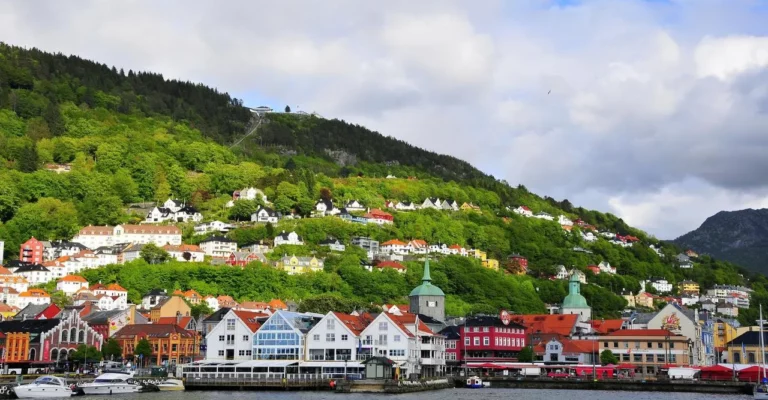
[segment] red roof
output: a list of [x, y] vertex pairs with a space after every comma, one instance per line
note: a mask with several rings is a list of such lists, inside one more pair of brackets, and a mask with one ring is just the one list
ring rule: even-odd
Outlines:
[[455, 244], [450, 246], [449, 245], [449, 249], [454, 249], [459, 250], [463, 249], [462, 246], [458, 245], [459, 244]]
[[630, 329], [626, 330], [620, 330], [610, 333], [606, 336], [612, 337], [621, 336], [663, 336], [678, 337], [682, 335], [672, 333], [668, 330], [660, 329]]
[[12, 275], [12, 272], [6, 268], [4, 266], [0, 265], [0, 275]]
[[61, 312], [61, 308], [59, 307], [55, 304], [50, 304], [47, 308], [37, 315], [35, 319], [49, 319], [53, 318]]
[[383, 211], [379, 209], [372, 209], [368, 214], [373, 216], [376, 217], [380, 217], [392, 219], [393, 218], [391, 214]]
[[590, 266], [585, 267], [594, 273], [594, 274], [598, 274], [600, 273], [600, 269], [598, 266], [594, 265], [588, 265]]
[[[387, 314], [394, 320], [394, 319], [398, 320], [401, 324], [415, 324], [417, 316], [416, 314], [407, 313], [403, 312], [402, 315]], [[419, 320], [418, 331], [429, 334], [434, 335], [434, 333], [420, 318]]]
[[[591, 340], [572, 340], [565, 338], [557, 339], [562, 345], [563, 349], [562, 350], [563, 353], [571, 354], [592, 353], [596, 353], [600, 351], [599, 347]], [[545, 353], [546, 349], [546, 344], [543, 340], [533, 349], [538, 353]]]
[[337, 312], [333, 312], [333, 315], [339, 320], [356, 336], [360, 336], [361, 332], [371, 323], [370, 315], [364, 314], [356, 316]]
[[547, 314], [541, 315], [512, 315], [512, 321], [526, 326], [526, 334], [537, 333], [552, 333], [564, 336], [569, 336], [574, 329], [579, 316], [575, 314], [560, 315], [556, 314], [553, 315]]
[[287, 310], [288, 308], [287, 306], [282, 300], [278, 299], [272, 299], [268, 304], [272, 309], [277, 310]]
[[254, 312], [238, 310], [232, 310], [235, 314], [249, 329], [252, 333], [256, 333], [256, 331], [260, 328], [261, 324], [256, 320], [259, 318], [268, 317], [268, 315], [263, 313]]
[[521, 209], [522, 207], [522, 209], [527, 211], [531, 211], [531, 209], [529, 207], [525, 206], [520, 206]]
[[392, 239], [381, 244], [381, 246], [395, 245], [399, 245], [404, 246], [408, 244], [396, 239]]
[[622, 326], [624, 321], [621, 319], [612, 319], [610, 320], [592, 320], [591, 323], [592, 327], [597, 333], [602, 335], [616, 331], [620, 330]]
[[160, 317], [155, 324], [160, 325], [176, 325], [183, 329], [187, 327], [192, 318], [191, 316], [181, 316], [177, 324], [177, 317]]
[[399, 270], [405, 270], [405, 268], [403, 265], [393, 261], [381, 261], [383, 262], [379, 262], [376, 266], [376, 268], [391, 268]]
[[411, 240], [411, 243], [417, 246], [426, 247], [428, 246], [428, 244], [425, 240], [419, 239], [413, 239], [415, 240]]

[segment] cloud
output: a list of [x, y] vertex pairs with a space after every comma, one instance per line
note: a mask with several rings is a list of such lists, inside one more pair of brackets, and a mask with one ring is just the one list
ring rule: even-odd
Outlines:
[[715, 211], [762, 204], [768, 185], [768, 134], [768, 28], [764, 23], [767, 11], [746, 0], [727, 2], [666, 2], [595, 0], [569, 3], [541, 0], [463, 2], [430, 0], [415, 2], [396, 0], [386, 4], [351, 0], [262, 2], [232, 1], [220, 4], [199, 0], [158, 2], [133, 0], [119, 2], [83, 1], [77, 3], [8, 1], [0, 3], [0, 37], [9, 43], [75, 54], [128, 69], [150, 69], [174, 78], [200, 81], [245, 98], [248, 104], [272, 98], [277, 109], [287, 104], [361, 124], [428, 149], [460, 157], [513, 184], [522, 183], [535, 192], [614, 213], [662, 238], [672, 237], [694, 228]]

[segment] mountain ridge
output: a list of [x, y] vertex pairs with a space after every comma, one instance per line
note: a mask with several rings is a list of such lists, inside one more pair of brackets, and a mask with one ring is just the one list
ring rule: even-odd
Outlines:
[[756, 272], [768, 273], [768, 209], [749, 209], [730, 211], [721, 211], [707, 218], [698, 228], [671, 241], [679, 246], [688, 247], [700, 253], [710, 254], [715, 257], [736, 263]]

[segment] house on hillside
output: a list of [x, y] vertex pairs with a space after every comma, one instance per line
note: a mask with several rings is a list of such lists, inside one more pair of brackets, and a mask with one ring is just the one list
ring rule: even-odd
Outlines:
[[366, 218], [368, 223], [372, 223], [380, 225], [393, 224], [393, 216], [388, 213], [378, 209], [372, 209], [369, 213], [365, 214], [364, 218]]
[[270, 223], [275, 224], [279, 221], [279, 216], [277, 212], [270, 208], [264, 206], [260, 206], [251, 216], [251, 221], [259, 223]]
[[379, 252], [380, 248], [379, 242], [368, 237], [356, 236], [358, 237], [352, 237], [350, 241], [351, 245], [360, 247], [367, 252], [367, 257], [369, 260], [374, 258]]
[[558, 218], [558, 223], [562, 226], [573, 226], [573, 221], [568, 218], [564, 215], [560, 215]]
[[438, 198], [433, 198], [429, 197], [431, 198], [426, 198], [420, 207], [422, 209], [429, 209], [429, 208], [438, 210], [442, 209], [442, 203], [440, 199]]
[[440, 209], [450, 211], [458, 211], [459, 209], [459, 203], [452, 199], [445, 199], [440, 205]]
[[261, 202], [263, 204], [269, 204], [267, 197], [262, 190], [253, 187], [249, 187], [241, 190], [234, 191], [231, 199], [226, 205], [226, 207], [233, 207], [235, 201], [242, 200], [253, 200]]
[[200, 242], [199, 246], [205, 254], [214, 257], [227, 257], [232, 253], [237, 251], [237, 242], [228, 238], [220, 236], [212, 236]]
[[290, 256], [285, 256], [276, 263], [277, 268], [285, 271], [290, 275], [301, 274], [309, 272], [315, 272], [322, 271], [324, 267], [324, 260], [314, 257], [298, 257], [294, 255]]
[[401, 211], [412, 211], [416, 210], [416, 206], [411, 202], [398, 202], [394, 207], [396, 210]]
[[404, 255], [408, 254], [407, 247], [407, 243], [401, 241], [397, 239], [393, 239], [388, 241], [381, 244], [380, 249], [380, 253]]
[[361, 212], [366, 210], [365, 206], [361, 204], [358, 200], [352, 200], [347, 202], [344, 206], [345, 209], [349, 212]]
[[612, 266], [606, 261], [601, 261], [598, 266], [601, 272], [611, 274], [616, 274], [616, 268]]
[[213, 232], [225, 234], [231, 230], [234, 229], [234, 225], [226, 223], [219, 221], [213, 221], [207, 223], [199, 224], [194, 227], [194, 231], [196, 235], [199, 235]]
[[331, 200], [322, 199], [315, 203], [315, 208], [312, 214], [313, 217], [318, 217], [331, 216], [338, 215], [341, 211], [335, 206]]
[[303, 238], [295, 232], [286, 233], [284, 230], [282, 233], [276, 236], [274, 240], [274, 246], [285, 245], [304, 245]]
[[550, 221], [553, 221], [554, 219], [555, 218], [551, 215], [543, 211], [536, 213], [533, 217], [538, 219], [542, 219]]
[[564, 265], [559, 265], [557, 268], [556, 272], [555, 279], [560, 280], [565, 280], [569, 279], [570, 275], [568, 271]]
[[343, 252], [346, 250], [346, 246], [340, 241], [337, 239], [329, 237], [329, 238], [323, 240], [319, 242], [319, 245], [324, 247], [328, 247], [331, 251]]
[[516, 214], [521, 215], [527, 217], [533, 217], [533, 213], [531, 209], [526, 206], [522, 205], [513, 210]]

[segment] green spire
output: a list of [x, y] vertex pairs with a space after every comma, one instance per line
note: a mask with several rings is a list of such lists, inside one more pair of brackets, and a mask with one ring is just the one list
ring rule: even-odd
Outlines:
[[425, 263], [423, 276], [422, 281], [424, 283], [431, 283], [430, 269], [429, 266], [429, 257], [427, 257]]
[[422, 280], [422, 284], [413, 289], [409, 296], [445, 296], [441, 289], [436, 286], [432, 285], [430, 272], [429, 265], [429, 258], [427, 258], [425, 262], [424, 268], [424, 272]]

